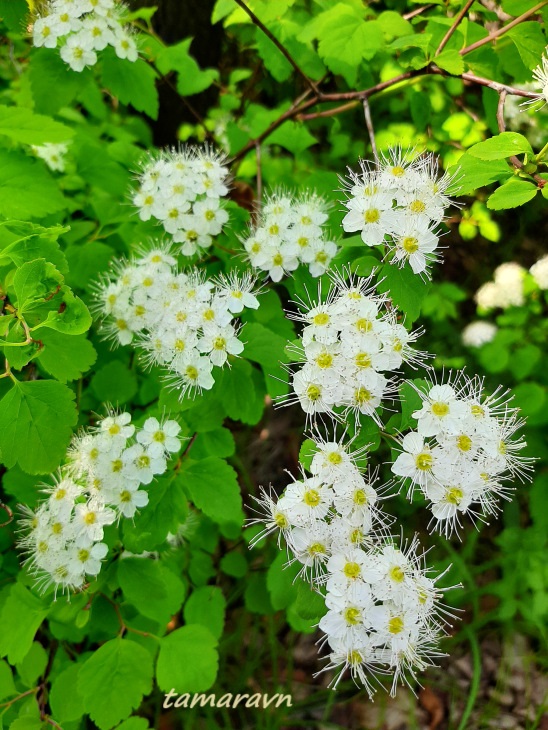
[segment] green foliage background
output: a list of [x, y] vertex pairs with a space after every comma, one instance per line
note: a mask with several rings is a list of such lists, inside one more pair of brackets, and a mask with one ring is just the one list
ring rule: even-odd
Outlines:
[[[159, 726], [164, 691], [287, 692], [313, 679], [294, 674], [292, 648], [299, 633], [312, 633], [323, 609], [302, 581], [295, 581], [273, 539], [251, 552], [247, 546], [256, 528], [244, 528], [244, 515], [260, 483], [285, 486], [283, 467], [296, 469], [303, 426], [300, 410], [274, 412], [271, 398], [287, 392], [286, 343], [296, 335], [282, 309], [314, 283], [303, 271], [266, 290], [258, 310], [246, 313], [244, 356], [217, 374], [214, 390], [181, 402], [165, 387], [158, 371], [144, 372], [130, 347], [110, 351], [88, 312], [93, 285], [110, 264], [159, 232], [153, 224], [140, 222], [127, 200], [133, 174], [151, 147], [174, 94], [184, 100], [177, 137], [163, 142], [212, 140], [235, 159], [230, 229], [217, 238], [209, 258], [197, 264], [211, 274], [244, 265], [233, 257], [249, 221], [249, 203], [257, 188], [259, 160], [262, 187], [314, 188], [332, 201], [331, 231], [340, 232], [339, 175], [372, 152], [356, 90], [373, 88], [402, 74], [407, 77], [368, 95], [380, 152], [397, 143], [436, 152], [446, 170], [460, 164], [463, 208], [449, 220], [444, 264], [436, 267], [432, 284], [385, 264], [378, 250], [365, 248], [358, 236], [345, 237], [335, 263], [367, 276], [374, 267], [408, 322], [425, 325], [421, 347], [437, 354], [435, 368], [461, 368], [487, 375], [488, 387], [509, 386], [527, 418], [528, 455], [540, 457], [532, 487], [520, 485], [498, 524], [467, 530], [463, 542], [427, 538], [422, 508], [396, 499], [390, 504], [408, 533], [418, 529], [438, 570], [454, 564], [446, 580], [465, 587], [448, 595], [464, 614], [450, 647], [471, 641], [475, 655], [483, 634], [526, 633], [541, 653], [546, 650], [548, 501], [547, 446], [546, 295], [527, 278], [526, 305], [488, 316], [500, 326], [494, 341], [473, 351], [462, 346], [458, 332], [477, 315], [473, 295], [498, 264], [512, 259], [528, 267], [545, 251], [546, 114], [522, 112], [521, 128], [502, 134], [497, 118], [501, 89], [471, 80], [470, 75], [512, 86], [527, 84], [546, 47], [544, 27], [548, 5], [527, 0], [505, 0], [493, 10], [474, 1], [440, 53], [436, 51], [464, 4], [437, 1], [426, 7], [394, 0], [365, 5], [359, 0], [255, 0], [249, 5], [302, 69], [301, 76], [272, 41], [233, 0], [218, 0], [212, 9], [211, 27], [223, 42], [220, 68], [201, 68], [195, 59], [209, 34], [166, 45], [155, 31], [153, 10], [135, 11], [132, 21], [141, 33], [141, 59], [134, 65], [104, 51], [96, 67], [77, 74], [67, 69], [55, 51], [31, 48], [26, 28], [29, 8], [24, 0], [0, 0], [0, 286], [11, 307], [0, 318], [0, 346], [11, 369], [0, 381], [0, 445], [6, 524], [0, 532], [0, 723], [15, 730], [46, 727], [140, 730]], [[111, 555], [96, 581], [69, 602], [36, 592], [15, 548], [16, 521], [8, 518], [18, 503], [34, 506], [41, 495], [38, 486], [61, 462], [76, 426], [92, 424], [106, 402], [125, 407], [139, 423], [166, 410], [177, 417], [191, 441], [183, 456], [150, 488], [150, 504], [131, 522], [106, 530]], [[259, 712], [180, 711], [175, 721], [186, 727], [317, 727], [309, 709], [326, 706], [325, 721], [338, 699], [319, 685], [291, 708]], [[55, 174], [31, 154], [30, 145], [69, 141], [67, 171]], [[378, 464], [390, 459], [390, 446], [374, 424], [364, 424], [362, 439], [372, 442]], [[465, 727], [478, 690], [473, 679], [467, 708], [455, 726]], [[183, 525], [185, 537], [174, 550], [165, 539]], [[157, 559], [119, 558], [123, 551], [157, 553]], [[488, 33], [524, 15], [508, 32], [493, 40]], [[389, 420], [388, 434], [406, 426], [399, 413]], [[352, 697], [358, 690], [343, 682], [338, 698]], [[305, 108], [315, 93], [303, 75], [321, 88], [321, 97]], [[294, 101], [306, 105], [294, 115]]]

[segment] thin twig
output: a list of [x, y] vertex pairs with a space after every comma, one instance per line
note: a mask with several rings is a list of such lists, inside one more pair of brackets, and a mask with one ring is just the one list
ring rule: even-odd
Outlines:
[[531, 16], [535, 14], [547, 4], [548, 0], [544, 0], [541, 2], [498, 30], [494, 31], [487, 36], [464, 48], [459, 51], [460, 55], [464, 55], [471, 52], [496, 39], [508, 32], [511, 29]]
[[256, 165], [257, 169], [256, 178], [256, 198], [257, 212], [260, 212], [262, 205], [262, 179], [261, 156], [261, 145], [258, 141], [255, 146], [256, 148]]
[[316, 85], [299, 66], [288, 51], [283, 45], [262, 22], [248, 6], [241, 0], [234, 0], [246, 13], [257, 27], [265, 34], [284, 56], [294, 69], [301, 77], [305, 82], [312, 92], [318, 95], [319, 91]]
[[301, 114], [296, 118], [300, 121], [306, 121], [318, 118], [331, 117], [350, 110], [354, 108], [359, 104], [359, 100], [355, 100], [346, 103], [342, 105], [328, 110], [324, 110], [319, 112], [307, 114]]
[[504, 106], [507, 93], [505, 89], [500, 92], [496, 116], [499, 132], [502, 133], [505, 131], [506, 127], [504, 117]]
[[420, 15], [430, 9], [436, 6], [434, 4], [430, 4], [415, 9], [407, 13], [402, 16], [404, 20], [409, 20], [415, 17]]
[[441, 41], [434, 55], [437, 56], [440, 54], [448, 42], [457, 29], [458, 26], [475, 0], [467, 0], [467, 1], [459, 13], [455, 17], [454, 21]]
[[146, 59], [160, 80], [164, 82], [180, 99], [204, 131], [206, 136], [209, 140], [213, 140], [213, 137], [210, 131], [206, 126], [202, 118], [186, 98], [180, 93], [176, 87], [166, 75], [162, 73], [155, 63], [150, 59]]
[[13, 512], [9, 506], [4, 503], [0, 501], [0, 509], [3, 509], [7, 514], [9, 519], [6, 521], [2, 523], [0, 523], [0, 528], [6, 527], [9, 524], [13, 521], [14, 515], [13, 517]]
[[367, 97], [364, 97], [362, 102], [363, 104], [364, 116], [367, 129], [369, 136], [371, 146], [374, 159], [376, 164], [378, 164], [378, 155], [373, 124], [372, 121], [369, 103]]

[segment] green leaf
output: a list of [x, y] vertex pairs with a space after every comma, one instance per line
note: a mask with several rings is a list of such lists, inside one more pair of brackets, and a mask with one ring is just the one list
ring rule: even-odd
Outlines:
[[161, 640], [156, 673], [158, 685], [165, 693], [173, 689], [178, 693], [190, 693], [203, 692], [213, 686], [217, 675], [218, 665], [217, 641], [211, 632], [203, 626], [193, 624], [177, 629]]
[[122, 404], [130, 401], [137, 392], [137, 379], [134, 373], [130, 370], [119, 360], [113, 360], [105, 365], [96, 372], [91, 381], [91, 388], [98, 399], [103, 402], [108, 402], [114, 404]]
[[483, 160], [501, 160], [518, 154], [525, 153], [532, 155], [533, 151], [529, 142], [524, 136], [516, 132], [504, 132], [472, 146], [468, 151], [468, 154]]
[[23, 382], [17, 380], [0, 402], [0, 452], [2, 461], [9, 469], [18, 463], [22, 470], [30, 474], [39, 474], [50, 473], [59, 465], [65, 454], [72, 435], [72, 428], [77, 422], [77, 413], [74, 401], [74, 394], [66, 385], [50, 380]]
[[63, 107], [69, 104], [91, 81], [92, 75], [89, 68], [80, 73], [73, 71], [60, 57], [59, 53], [46, 48], [32, 49], [29, 67], [30, 84], [36, 112], [47, 114], [53, 114]]
[[457, 50], [446, 50], [439, 55], [434, 57], [434, 61], [437, 66], [442, 69], [453, 75], [461, 75], [464, 71], [464, 60]]
[[186, 624], [199, 625], [204, 625], [218, 641], [223, 633], [225, 617], [226, 601], [220, 588], [215, 586], [204, 586], [194, 590], [184, 606], [184, 616]]
[[[254, 382], [253, 374], [257, 374], [261, 378], [260, 374], [250, 363], [238, 357], [232, 362], [230, 368], [223, 368], [216, 378], [215, 392], [217, 392], [228, 417], [234, 420], [239, 420], [246, 424], [253, 425], [259, 421], [263, 413], [264, 407], [264, 391], [259, 391]], [[246, 391], [246, 398], [241, 398], [241, 393]]]
[[260, 323], [251, 322], [246, 324], [242, 331], [242, 337], [245, 342], [243, 357], [260, 364], [264, 371], [267, 390], [272, 397], [287, 393], [287, 374], [280, 365], [289, 361], [285, 351], [286, 340]]
[[17, 664], [17, 671], [21, 679], [26, 687], [34, 687], [39, 677], [43, 674], [48, 662], [48, 654], [42, 645], [38, 642], [34, 641], [29, 650], [22, 661]]
[[338, 4], [324, 14], [332, 17], [326, 24], [319, 40], [318, 53], [330, 70], [337, 74], [341, 73], [349, 85], [353, 85], [356, 81], [358, 69], [364, 59], [371, 60], [384, 43], [383, 30], [377, 21], [364, 21], [360, 14], [354, 13], [342, 3]]
[[[170, 619], [180, 608], [183, 602], [185, 590], [182, 581], [172, 572], [158, 561], [144, 558], [130, 558], [119, 560], [117, 573], [119, 582], [126, 600], [136, 607], [142, 615], [152, 619], [164, 626]], [[146, 585], [146, 591], [142, 589]]]
[[522, 205], [534, 198], [538, 191], [537, 186], [530, 182], [517, 178], [511, 178], [494, 192], [487, 201], [487, 207], [492, 210], [498, 210], [514, 208]]
[[299, 461], [305, 469], [309, 471], [312, 461], [313, 457], [317, 451], [316, 444], [313, 440], [309, 439], [305, 439], [302, 443], [299, 452]]
[[245, 576], [248, 570], [248, 563], [245, 557], [239, 552], [232, 551], [226, 554], [221, 558], [220, 565], [220, 569], [227, 575], [238, 578]]
[[539, 412], [542, 409], [544, 409], [546, 400], [546, 388], [535, 382], [526, 382], [518, 384], [514, 389], [514, 404], [521, 409], [523, 416], [527, 417]]
[[430, 288], [430, 282], [422, 280], [420, 276], [414, 274], [409, 266], [402, 268], [396, 265], [384, 264], [379, 274], [378, 291], [387, 292], [395, 305], [405, 313], [407, 322], [411, 322], [417, 319], [420, 314], [422, 303]]
[[7, 25], [8, 29], [23, 34], [25, 31], [24, 22], [29, 12], [29, 7], [26, 0], [0, 0], [0, 16], [3, 22]]
[[110, 262], [115, 255], [114, 249], [107, 245], [98, 241], [93, 241], [78, 245], [72, 245], [67, 248], [65, 252], [70, 269], [70, 271], [66, 278], [67, 284], [84, 289], [89, 289], [99, 277], [99, 274], [107, 270]]
[[38, 301], [43, 301], [47, 298], [52, 298], [63, 281], [63, 277], [57, 270], [54, 265], [42, 259], [38, 259], [26, 263], [17, 269], [13, 279], [13, 287], [16, 297], [16, 307], [20, 314], [24, 312], [29, 306]]
[[312, 589], [311, 585], [300, 579], [297, 583], [297, 596], [294, 605], [296, 611], [299, 616], [306, 620], [317, 620], [325, 614], [327, 610], [324, 597], [317, 591]]
[[0, 214], [6, 218], [13, 218], [23, 220], [34, 218], [41, 218], [60, 211], [66, 207], [66, 202], [59, 190], [58, 186], [46, 169], [43, 163], [29, 158], [21, 153], [13, 151], [0, 150]]
[[465, 152], [459, 159], [457, 164], [449, 168], [448, 174], [453, 176], [453, 181], [448, 190], [448, 194], [453, 195], [467, 195], [473, 193], [478, 189], [494, 182], [511, 176], [511, 172], [508, 166], [503, 160], [483, 161]]
[[180, 478], [174, 479], [167, 477], [161, 477], [154, 483], [154, 488], [150, 491], [149, 502], [145, 509], [135, 515], [133, 521], [125, 520], [123, 526], [124, 544], [126, 548], [136, 553], [157, 548], [165, 541], [168, 532], [176, 534], [180, 526], [186, 520], [188, 509]]
[[0, 659], [0, 700], [3, 700], [17, 694], [17, 691], [15, 687], [12, 671], [6, 661]]
[[81, 667], [78, 676], [78, 688], [83, 700], [85, 710], [101, 730], [108, 730], [125, 718], [140, 705], [143, 695], [148, 694], [152, 688], [153, 665], [150, 652], [136, 642], [120, 638], [116, 638], [105, 643], [91, 655]]
[[34, 114], [31, 110], [20, 107], [11, 107], [0, 105], [0, 135], [5, 135], [14, 141], [32, 145], [41, 145], [45, 143], [55, 143], [64, 142], [72, 138], [74, 134], [72, 129], [44, 115]]
[[522, 22], [507, 31], [507, 35], [513, 41], [524, 64], [527, 68], [532, 69], [536, 68], [539, 64], [545, 50], [546, 44], [546, 39], [543, 32], [541, 24], [535, 21], [530, 21], [526, 22]]
[[170, 71], [176, 71], [178, 75], [176, 84], [178, 92], [184, 96], [188, 96], [200, 93], [211, 86], [213, 82], [219, 78], [219, 72], [215, 69], [209, 69], [201, 70], [196, 62], [188, 52], [193, 38], [188, 38], [175, 45], [163, 48], [158, 55], [157, 62], [158, 67], [162, 73], [166, 74]]
[[213, 457], [197, 461], [188, 460], [184, 463], [181, 473], [182, 484], [192, 502], [216, 523], [234, 522], [239, 525], [243, 524], [242, 500], [235, 470], [224, 461]]
[[156, 86], [156, 75], [151, 66], [141, 59], [131, 62], [126, 59], [119, 59], [112, 49], [108, 49], [101, 54], [102, 64], [101, 78], [104, 85], [124, 104], [131, 104], [137, 111], [141, 111], [154, 120], [158, 118], [159, 104], [158, 92]]
[[308, 130], [304, 123], [295, 122], [290, 120], [281, 125], [276, 131], [269, 136], [269, 144], [278, 144], [288, 150], [294, 155], [296, 155], [317, 143], [316, 139]]
[[40, 335], [40, 339], [44, 347], [39, 356], [39, 363], [46, 371], [62, 383], [78, 379], [91, 368], [97, 358], [97, 354], [92, 344], [84, 335], [72, 336], [49, 329], [45, 329]]
[[288, 559], [285, 551], [280, 551], [269, 567], [267, 574], [267, 586], [272, 605], [277, 610], [287, 608], [295, 599], [297, 595], [297, 588], [295, 579], [301, 567], [297, 561], [287, 566]]
[[20, 583], [15, 583], [10, 589], [9, 594], [0, 614], [0, 621], [2, 628], [0, 635], [0, 656], [7, 656], [8, 660], [12, 665], [22, 661], [30, 650], [36, 633], [46, 616], [48, 612], [41, 601]]
[[52, 683], [49, 697], [49, 701], [53, 715], [57, 721], [62, 723], [75, 721], [81, 719], [85, 712], [83, 699], [78, 688], [78, 678], [81, 664], [72, 663], [58, 675]]

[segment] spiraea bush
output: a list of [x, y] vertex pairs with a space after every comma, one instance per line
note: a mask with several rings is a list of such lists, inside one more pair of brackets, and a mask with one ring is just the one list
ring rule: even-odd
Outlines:
[[[528, 0], [434, 4], [216, 0], [201, 31], [170, 45], [161, 40], [176, 6], [160, 1], [158, 9], [110, 0], [0, 0], [0, 348], [1, 574], [0, 597], [0, 719], [13, 730], [174, 727], [324, 727], [342, 699], [369, 702], [378, 690], [416, 692], [424, 682], [441, 681], [431, 665], [450, 662], [468, 641], [475, 659], [467, 697], [455, 699], [455, 728], [484, 727], [477, 705], [482, 635], [524, 633], [543, 647], [548, 606], [546, 479], [548, 269], [546, 259], [548, 52], [544, 27], [548, 3]], [[247, 694], [233, 718], [225, 707], [164, 707], [164, 694]], [[218, 69], [197, 63], [213, 29], [221, 41]], [[258, 712], [261, 693], [293, 693], [293, 703]], [[163, 122], [176, 113], [177, 131], [167, 140]], [[298, 642], [319, 644], [303, 664]]]

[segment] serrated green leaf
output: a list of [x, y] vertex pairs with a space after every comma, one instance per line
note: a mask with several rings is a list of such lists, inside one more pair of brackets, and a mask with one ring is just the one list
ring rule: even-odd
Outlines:
[[0, 104], [0, 134], [8, 137], [14, 141], [32, 145], [41, 145], [47, 143], [54, 143], [65, 142], [73, 137], [74, 131], [69, 127], [43, 115], [35, 114], [30, 110], [22, 107], [10, 107]]
[[514, 208], [523, 205], [535, 197], [538, 191], [537, 186], [525, 180], [517, 178], [512, 178], [500, 187], [491, 195], [487, 201], [487, 207], [492, 210], [498, 210]]
[[141, 59], [134, 62], [124, 59], [119, 59], [113, 50], [109, 49], [101, 54], [102, 69], [101, 76], [103, 84], [124, 104], [131, 104], [137, 111], [141, 111], [154, 120], [158, 118], [159, 102], [158, 92], [156, 86], [156, 75], [151, 66]]
[[168, 692], [173, 688], [177, 693], [194, 692], [202, 692], [209, 689], [214, 683], [217, 675], [218, 665], [217, 641], [210, 631], [203, 626], [193, 624], [177, 629], [161, 640], [156, 673], [158, 685], [163, 691]]
[[5, 660], [0, 660], [0, 700], [3, 700], [17, 694], [14, 681], [12, 670]]
[[424, 280], [419, 276], [413, 273], [409, 265], [402, 268], [396, 265], [384, 264], [379, 273], [378, 277], [379, 282], [378, 287], [379, 291], [388, 293], [394, 303], [406, 316], [406, 321], [411, 322], [417, 319], [421, 310], [421, 305], [430, 288], [430, 282]]
[[52, 683], [49, 697], [49, 701], [53, 715], [59, 723], [70, 722], [78, 720], [83, 716], [85, 711], [83, 699], [78, 688], [78, 677], [81, 664], [72, 663], [59, 674]]
[[524, 153], [532, 155], [533, 153], [530, 143], [524, 136], [516, 132], [504, 132], [472, 146], [468, 151], [468, 154], [485, 161], [494, 160], [501, 160], [516, 155]]
[[105, 365], [96, 372], [91, 381], [91, 388], [98, 399], [103, 402], [109, 402], [115, 404], [122, 404], [128, 402], [137, 393], [137, 380], [135, 374], [130, 370], [119, 360], [113, 360]]
[[36, 633], [46, 616], [48, 611], [42, 602], [20, 583], [15, 583], [10, 589], [9, 594], [0, 614], [0, 620], [2, 627], [0, 634], [0, 656], [7, 657], [10, 664], [15, 664], [23, 660], [31, 648]]
[[214, 521], [218, 523], [233, 522], [239, 525], [243, 524], [242, 500], [235, 470], [224, 461], [213, 457], [197, 461], [188, 460], [183, 466], [181, 473], [181, 482], [189, 497], [195, 505]]
[[448, 174], [453, 176], [453, 181], [448, 190], [449, 195], [465, 195], [473, 193], [478, 189], [494, 182], [510, 177], [512, 173], [507, 164], [502, 160], [497, 160], [485, 161], [466, 153], [460, 157], [457, 164], [449, 168]]
[[184, 608], [184, 614], [185, 622], [190, 625], [204, 625], [211, 633], [215, 639], [219, 640], [223, 633], [226, 605], [226, 601], [220, 588], [215, 586], [204, 586], [194, 590], [186, 602]]
[[[142, 558], [128, 558], [119, 561], [117, 573], [119, 582], [126, 600], [136, 607], [141, 614], [156, 621], [164, 626], [180, 608], [183, 602], [185, 590], [182, 581], [173, 573], [158, 561]], [[146, 591], [142, 590], [144, 586], [148, 587]]]
[[60, 463], [64, 456], [72, 435], [72, 427], [76, 424], [77, 416], [73, 392], [63, 384], [50, 380], [22, 382], [18, 380], [0, 401], [0, 455], [3, 463], [9, 468], [18, 463], [22, 470], [30, 474], [42, 474], [52, 472]]
[[83, 699], [85, 710], [101, 730], [108, 730], [125, 718], [140, 705], [143, 695], [148, 694], [152, 688], [153, 665], [150, 652], [135, 642], [127, 639], [117, 638], [106, 642], [93, 653], [80, 668], [78, 675], [78, 689]]
[[461, 75], [464, 71], [464, 60], [457, 50], [446, 50], [439, 55], [435, 56], [434, 60], [437, 66], [442, 69], [453, 75]]
[[39, 356], [39, 363], [46, 371], [62, 383], [78, 379], [90, 369], [97, 359], [97, 354], [92, 344], [84, 335], [72, 336], [49, 329], [44, 329], [39, 336], [44, 347]]
[[41, 162], [33, 160], [19, 152], [0, 150], [0, 214], [6, 218], [25, 220], [40, 218], [63, 210], [66, 206], [66, 202], [59, 190], [58, 186]]

